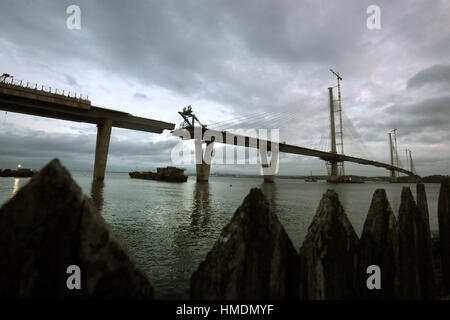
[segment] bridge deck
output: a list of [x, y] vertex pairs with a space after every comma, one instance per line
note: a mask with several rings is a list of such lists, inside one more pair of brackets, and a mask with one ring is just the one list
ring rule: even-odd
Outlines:
[[162, 133], [164, 129], [173, 130], [176, 124], [145, 118], [141, 117], [137, 117], [125, 112], [92, 106], [89, 100], [73, 98], [61, 95], [9, 84], [0, 82], [0, 110], [58, 119], [95, 124], [100, 124], [105, 120], [112, 120], [112, 126], [122, 128], [155, 133]]
[[[282, 143], [278, 143], [279, 152], [315, 157], [319, 158], [326, 161], [343, 161], [356, 163], [364, 165], [368, 165], [383, 168], [400, 172], [413, 177], [419, 177], [414, 173], [405, 169], [376, 161], [328, 152]], [[189, 127], [184, 129], [188, 131], [192, 140], [196, 137], [203, 137], [203, 134], [208, 130], [209, 137], [215, 137], [215, 141], [226, 144], [256, 148], [259, 148], [260, 145], [267, 146], [267, 150], [270, 150], [273, 142], [252, 137], [239, 135], [224, 131], [220, 131], [212, 129], [208, 129], [197, 127]], [[181, 131], [174, 131], [174, 135], [181, 135]]]

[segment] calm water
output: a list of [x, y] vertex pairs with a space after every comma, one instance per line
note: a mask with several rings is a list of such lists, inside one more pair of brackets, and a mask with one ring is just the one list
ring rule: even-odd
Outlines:
[[[195, 184], [195, 177], [189, 177], [188, 182], [180, 184], [130, 179], [126, 173], [108, 173], [104, 184], [92, 184], [92, 173], [74, 172], [73, 176], [85, 193], [93, 198], [97, 206], [101, 208], [103, 217], [135, 257], [138, 264], [149, 276], [155, 288], [156, 297], [161, 299], [188, 298], [189, 282], [190, 277], [212, 246], [222, 230], [251, 188], [258, 187], [262, 189], [296, 247], [299, 248], [322, 195], [328, 189], [334, 189], [339, 193], [340, 199], [356, 231], [360, 235], [373, 193], [378, 188], [386, 189], [393, 211], [397, 213], [400, 199], [401, 187], [409, 184], [394, 184], [374, 183], [333, 185], [323, 182], [307, 183], [302, 180], [286, 179], [278, 179], [275, 184], [263, 184], [262, 179], [248, 178], [211, 177], [210, 182], [206, 184]], [[0, 203], [6, 202], [18, 188], [26, 183], [29, 179], [0, 178]], [[432, 230], [437, 230], [437, 204], [439, 189], [439, 184], [427, 184], [426, 188], [430, 213], [430, 222]], [[414, 195], [415, 186], [411, 185]]]

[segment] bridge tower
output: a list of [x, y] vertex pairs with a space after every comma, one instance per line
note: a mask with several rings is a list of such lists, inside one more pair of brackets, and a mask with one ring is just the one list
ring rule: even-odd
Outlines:
[[[333, 87], [329, 87], [330, 111], [330, 120], [331, 142], [331, 153], [344, 155], [343, 127], [341, 95], [340, 82], [342, 78], [339, 73], [331, 69], [329, 70], [337, 77], [338, 99], [338, 110], [335, 110], [333, 94]], [[328, 180], [330, 182], [345, 182], [345, 170], [343, 161], [334, 160], [330, 160], [331, 167], [331, 171], [330, 176]], [[336, 131], [335, 118], [335, 113], [339, 113], [339, 131]], [[339, 142], [336, 141], [336, 135], [339, 135]]]
[[[342, 107], [341, 96], [340, 82], [342, 78], [339, 73], [331, 69], [329, 70], [337, 77], [338, 99], [338, 110], [335, 110], [333, 94], [333, 87], [329, 87], [330, 111], [330, 120], [331, 142], [331, 153], [344, 155], [343, 127]], [[331, 167], [331, 171], [330, 176], [328, 180], [330, 182], [345, 182], [345, 171], [344, 162], [336, 160], [330, 160]], [[339, 113], [339, 131], [336, 131], [335, 118], [335, 113]], [[339, 135], [339, 142], [336, 141], [336, 135]]]
[[[338, 140], [340, 141], [337, 143], [337, 147], [338, 145], [340, 150], [337, 150], [341, 153], [340, 154], [344, 155], [343, 126], [342, 106], [341, 91], [340, 82], [342, 79], [339, 72], [335, 72], [334, 70], [330, 69], [331, 72], [335, 75], [337, 79], [338, 99], [338, 110], [335, 112], [339, 114], [339, 131], [335, 133], [338, 134], [340, 139]], [[341, 178], [341, 179], [345, 180], [345, 171], [344, 162], [342, 161], [338, 162], [339, 174]]]
[[397, 128], [395, 128], [392, 130], [394, 137], [394, 148], [395, 154], [396, 166], [399, 167], [399, 158], [398, 153], [397, 136]]
[[410, 167], [410, 171], [414, 173], [415, 175], [416, 173], [416, 172], [414, 164], [411, 153], [411, 150], [408, 149], [409, 153]]
[[[334, 99], [333, 98], [333, 89], [334, 88], [330, 87], [328, 88], [329, 92], [329, 99], [330, 117], [330, 121], [331, 143], [331, 153], [336, 154], [337, 154], [336, 140], [335, 121]], [[328, 180], [330, 182], [337, 182], [339, 179], [338, 162], [334, 160], [330, 160], [331, 167], [331, 171], [330, 176]]]
[[[395, 166], [394, 161], [394, 149], [392, 137], [392, 132], [389, 132], [388, 134], [389, 138], [390, 148], [390, 156], [391, 166]], [[390, 181], [392, 182], [396, 182], [397, 180], [397, 174], [395, 170], [390, 170], [391, 172]]]
[[[391, 165], [395, 167], [399, 167], [400, 165], [398, 153], [397, 140], [397, 128], [395, 128], [390, 132], [389, 133], [390, 149]], [[397, 182], [398, 172], [394, 170], [391, 170], [391, 176], [390, 178], [391, 182]]]

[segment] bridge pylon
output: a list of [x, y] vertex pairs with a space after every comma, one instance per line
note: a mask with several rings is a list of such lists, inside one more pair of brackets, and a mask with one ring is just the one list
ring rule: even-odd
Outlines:
[[[335, 124], [335, 111], [334, 107], [333, 88], [329, 86], [329, 99], [330, 117], [330, 121], [331, 143], [331, 153], [338, 155], [337, 154], [336, 131]], [[329, 160], [330, 168], [331, 166], [331, 171], [327, 180], [329, 182], [340, 182], [344, 178], [340, 175], [338, 166], [339, 160]]]
[[275, 182], [275, 175], [274, 171], [277, 171], [273, 169], [273, 168], [277, 167], [278, 163], [278, 150], [271, 150], [272, 155], [270, 161], [268, 157], [268, 152], [266, 147], [261, 147], [261, 145], [259, 149], [260, 153], [261, 163], [262, 167], [261, 170], [264, 178], [264, 182], [268, 182], [271, 183]]
[[[393, 167], [395, 166], [394, 161], [394, 148], [392, 138], [392, 133], [390, 132], [387, 134], [389, 135], [390, 149], [390, 156], [391, 166]], [[390, 170], [390, 182], [397, 182], [397, 172], [394, 170]]]

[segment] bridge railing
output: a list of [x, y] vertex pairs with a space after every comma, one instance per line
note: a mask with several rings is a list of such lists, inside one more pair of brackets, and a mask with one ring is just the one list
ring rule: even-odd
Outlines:
[[70, 91], [62, 90], [57, 88], [53, 88], [50, 86], [39, 85], [36, 83], [20, 80], [12, 78], [3, 78], [0, 82], [7, 85], [29, 89], [44, 93], [52, 94], [60, 96], [65, 98], [69, 98], [83, 101], [90, 102], [87, 94], [80, 94], [74, 91]]

